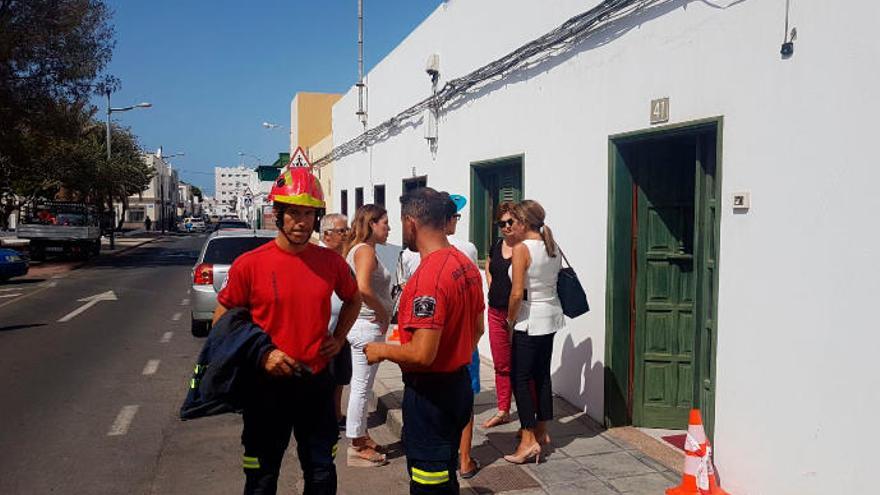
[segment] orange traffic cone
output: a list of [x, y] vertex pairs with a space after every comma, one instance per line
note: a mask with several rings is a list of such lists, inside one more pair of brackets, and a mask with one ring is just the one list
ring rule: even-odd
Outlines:
[[[698, 485], [698, 478], [701, 473], [701, 467], [705, 453], [706, 443], [705, 433], [702, 426], [702, 422], [700, 413], [698, 409], [692, 409], [689, 418], [688, 430], [685, 442], [685, 451], [686, 455], [683, 475], [681, 485], [666, 489], [666, 495], [701, 495]], [[708, 489], [708, 484], [705, 485]]]
[[701, 493], [705, 495], [730, 495], [720, 487], [717, 482], [714, 465], [712, 458], [712, 448], [707, 439], [707, 459], [706, 463], [708, 476], [708, 489], [704, 490], [701, 489]]

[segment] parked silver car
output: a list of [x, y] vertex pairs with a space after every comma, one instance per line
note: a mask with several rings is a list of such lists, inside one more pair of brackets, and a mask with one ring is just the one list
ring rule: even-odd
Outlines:
[[256, 248], [275, 238], [276, 230], [258, 230], [232, 229], [216, 231], [207, 238], [192, 272], [191, 323], [191, 330], [194, 337], [205, 337], [209, 332], [216, 303], [217, 292], [222, 287], [231, 264], [239, 255]]

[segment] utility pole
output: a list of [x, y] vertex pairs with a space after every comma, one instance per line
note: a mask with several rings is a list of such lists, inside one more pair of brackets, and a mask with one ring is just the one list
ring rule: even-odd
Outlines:
[[[110, 121], [112, 112], [111, 109], [110, 97], [111, 93], [108, 87], [106, 92], [107, 102], [106, 125], [106, 141], [107, 157], [108, 165], [111, 160], [111, 125]], [[115, 249], [116, 212], [113, 202], [113, 196], [111, 192], [110, 197], [110, 207], [112, 219], [110, 233], [110, 248], [111, 250]]]

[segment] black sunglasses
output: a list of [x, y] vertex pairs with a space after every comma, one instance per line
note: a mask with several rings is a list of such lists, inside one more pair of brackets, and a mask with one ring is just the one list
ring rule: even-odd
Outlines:
[[502, 229], [506, 227], [511, 227], [514, 225], [515, 221], [514, 219], [509, 219], [505, 221], [497, 221], [496, 224], [498, 228]]

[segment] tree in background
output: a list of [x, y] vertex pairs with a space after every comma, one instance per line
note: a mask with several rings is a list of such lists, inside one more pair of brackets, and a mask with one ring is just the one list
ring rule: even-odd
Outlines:
[[[114, 157], [108, 164], [103, 150], [103, 127], [94, 120], [95, 110], [87, 101], [95, 90], [97, 79], [110, 60], [115, 41], [113, 29], [109, 22], [111, 13], [102, 0], [0, 0], [0, 143], [0, 228], [5, 228], [8, 216], [24, 203], [37, 197], [51, 197], [63, 190], [92, 199], [100, 205], [137, 188], [150, 181], [140, 158], [136, 139], [128, 129], [113, 129]], [[105, 78], [105, 85], [117, 83], [111, 78]], [[132, 159], [137, 154], [137, 163]]]
[[198, 197], [200, 202], [203, 200], [203, 193], [200, 188], [194, 185], [191, 185], [191, 188], [193, 196]]

